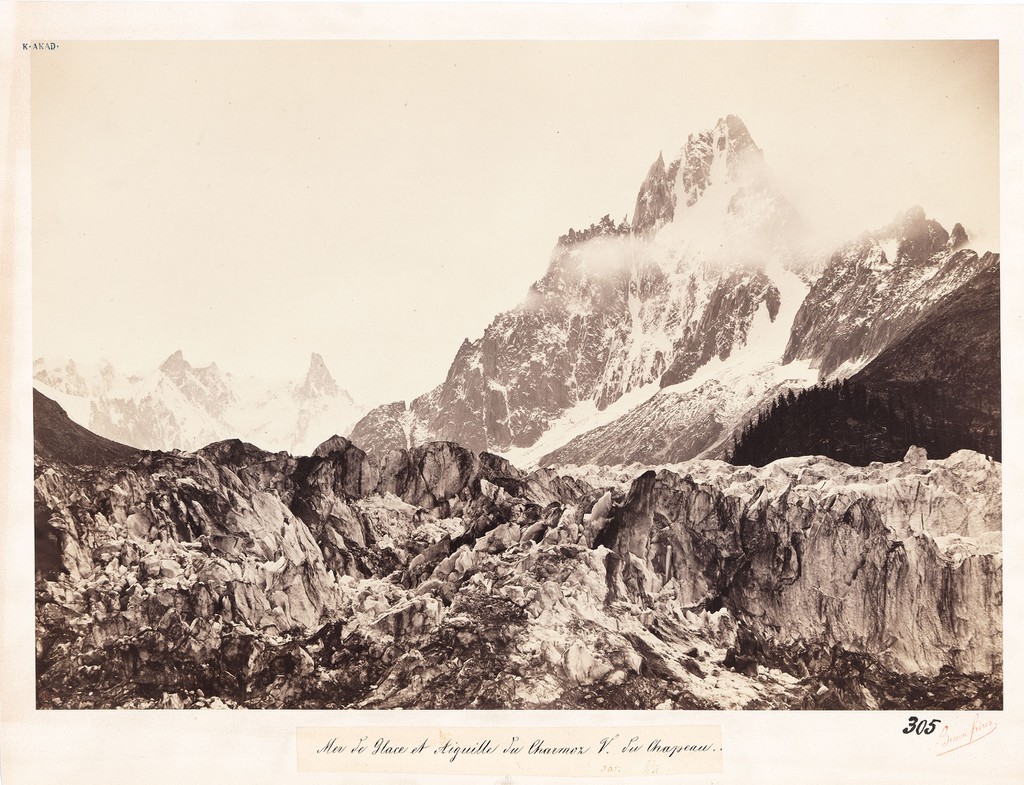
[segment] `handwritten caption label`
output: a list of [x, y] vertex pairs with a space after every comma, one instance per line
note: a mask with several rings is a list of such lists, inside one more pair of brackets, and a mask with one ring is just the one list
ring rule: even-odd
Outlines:
[[602, 776], [632, 776], [722, 772], [721, 726], [497, 728], [493, 727], [403, 727], [297, 728], [298, 771], [306, 772], [385, 773]]

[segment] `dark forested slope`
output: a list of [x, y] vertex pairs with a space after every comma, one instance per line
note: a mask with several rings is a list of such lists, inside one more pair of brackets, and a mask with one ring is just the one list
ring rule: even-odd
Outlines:
[[923, 446], [931, 457], [944, 457], [960, 449], [970, 449], [1001, 459], [1000, 333], [999, 268], [997, 263], [979, 273], [948, 298], [929, 309], [907, 333], [851, 378], [779, 397], [738, 435], [729, 460], [736, 464], [762, 465], [785, 456], [821, 454], [855, 465], [900, 459], [911, 445]]

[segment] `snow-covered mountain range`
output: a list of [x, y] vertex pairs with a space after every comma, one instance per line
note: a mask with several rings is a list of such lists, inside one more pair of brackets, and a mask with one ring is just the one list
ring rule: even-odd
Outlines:
[[344, 435], [376, 457], [433, 441], [452, 441], [472, 450], [498, 453], [519, 465], [657, 463], [723, 456], [734, 435], [779, 394], [855, 373], [917, 325], [929, 309], [998, 264], [998, 254], [973, 251], [966, 230], [958, 223], [948, 231], [916, 207], [836, 248], [816, 248], [798, 213], [776, 186], [762, 152], [741, 120], [731, 115], [689, 138], [668, 164], [659, 153], [639, 188], [632, 219], [616, 222], [607, 215], [582, 230], [571, 229], [557, 240], [546, 274], [532, 285], [520, 306], [496, 316], [480, 338], [463, 342], [440, 385], [412, 400], [386, 403], [367, 411], [356, 406], [314, 353], [304, 381], [274, 384], [224, 373], [214, 365], [197, 369], [176, 352], [150, 375], [128, 378], [111, 367], [37, 361], [34, 374], [39, 390], [60, 403], [75, 421], [106, 437], [138, 447], [193, 449], [222, 438], [241, 438], [265, 448], [305, 454], [333, 434]]
[[374, 408], [352, 429], [351, 440], [377, 455], [437, 439], [500, 453], [519, 465], [682, 461], [701, 455], [722, 455], [722, 447], [747, 418], [780, 392], [857, 371], [914, 325], [924, 310], [999, 261], [997, 255], [971, 251], [966, 231], [957, 223], [950, 233], [916, 207], [835, 250], [813, 249], [797, 212], [774, 185], [762, 153], [739, 118], [729, 115], [704, 132], [692, 134], [668, 166], [659, 154], [640, 187], [632, 221], [616, 223], [607, 216], [582, 231], [571, 230], [559, 239], [546, 272], [516, 309], [498, 315], [478, 340], [464, 342], [441, 385], [410, 402], [395, 402]]
[[51, 361], [38, 357], [33, 366], [34, 385], [47, 396], [58, 402], [75, 422], [106, 438], [144, 449], [196, 449], [211, 442], [238, 437], [267, 449], [307, 454], [330, 434], [347, 431], [364, 410], [338, 385], [319, 354], [312, 353], [307, 373], [301, 380], [279, 381], [242, 376], [223, 371], [215, 364], [195, 368], [178, 350], [150, 374], [126, 376], [106, 361], [91, 365], [70, 360]]

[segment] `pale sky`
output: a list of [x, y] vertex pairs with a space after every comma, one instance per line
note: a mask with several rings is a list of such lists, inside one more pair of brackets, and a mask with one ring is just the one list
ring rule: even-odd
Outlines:
[[178, 348], [190, 361], [244, 373], [300, 378], [312, 350], [321, 353], [341, 386], [367, 405], [416, 396], [441, 382], [462, 339], [476, 339], [496, 314], [515, 305], [544, 270], [559, 234], [611, 214], [617, 220], [630, 213], [647, 168], [662, 150], [669, 161], [688, 138], [729, 112], [741, 116], [789, 196], [811, 226], [837, 239], [877, 227], [914, 203], [948, 227], [960, 220], [972, 234], [993, 238], [998, 234], [998, 74], [996, 45], [988, 42], [67, 42], [55, 53], [32, 57], [34, 355], [108, 359], [123, 371], [151, 369]]

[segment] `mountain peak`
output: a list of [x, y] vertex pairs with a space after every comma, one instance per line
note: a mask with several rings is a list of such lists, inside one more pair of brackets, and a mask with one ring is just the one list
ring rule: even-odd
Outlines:
[[738, 116], [730, 114], [719, 120], [716, 126], [716, 133], [718, 150], [726, 155], [731, 175], [733, 171], [733, 166], [739, 163], [748, 156], [759, 162], [763, 160], [763, 152], [755, 142], [747, 126]]
[[184, 358], [182, 350], [178, 349], [163, 362], [160, 366], [160, 370], [166, 372], [186, 368], [191, 368], [191, 365]]
[[340, 389], [327, 367], [323, 358], [318, 352], [312, 352], [310, 358], [310, 364], [304, 381], [298, 392], [301, 397], [312, 397], [322, 395], [338, 395]]
[[729, 114], [719, 120], [716, 127], [720, 134], [727, 135], [730, 139], [734, 140], [738, 143], [743, 143], [747, 146], [756, 147], [745, 123], [737, 115]]
[[673, 163], [669, 170], [680, 169], [680, 174], [677, 195], [689, 207], [695, 204], [709, 187], [730, 182], [736, 185], [760, 181], [764, 175], [763, 153], [754, 142], [746, 126], [738, 116], [730, 114], [719, 119], [712, 128], [689, 136], [680, 154], [678, 161]]
[[920, 223], [926, 220], [926, 214], [923, 208], [918, 205], [914, 205], [906, 210], [903, 214], [896, 217], [896, 222], [905, 227]]
[[915, 205], [895, 217], [892, 223], [875, 233], [877, 239], [885, 238], [897, 241], [901, 254], [918, 261], [923, 261], [946, 246], [950, 238], [949, 233], [934, 219], [928, 218], [923, 208]]
[[950, 250], [957, 250], [969, 242], [969, 236], [962, 225], [958, 222], [953, 225], [947, 244]]
[[632, 225], [633, 232], [641, 234], [647, 233], [672, 220], [674, 209], [674, 196], [671, 183], [666, 170], [663, 153], [659, 152], [658, 158], [653, 162], [639, 191], [636, 200]]

